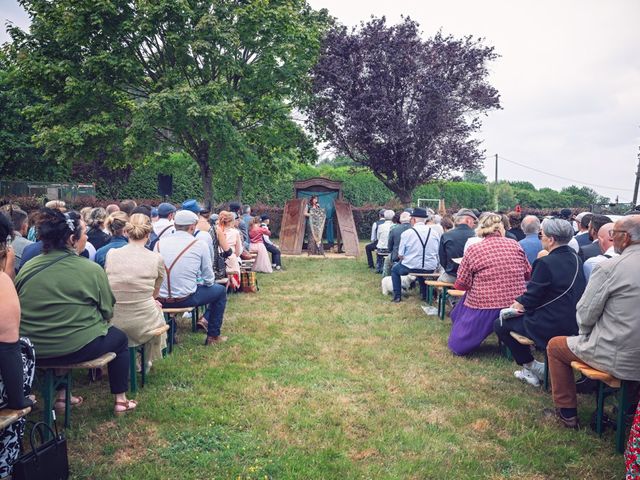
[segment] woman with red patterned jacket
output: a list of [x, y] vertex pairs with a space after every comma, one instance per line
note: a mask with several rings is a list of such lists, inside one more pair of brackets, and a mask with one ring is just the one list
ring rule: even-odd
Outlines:
[[531, 267], [523, 250], [517, 242], [506, 238], [501, 215], [490, 213], [481, 217], [476, 233], [483, 240], [468, 248], [459, 267], [455, 288], [466, 291], [464, 298], [457, 303], [451, 314], [452, 328], [448, 342], [449, 349], [456, 355], [466, 355], [476, 349], [493, 330], [493, 324], [502, 309], [510, 306], [515, 298], [524, 292], [531, 273]]

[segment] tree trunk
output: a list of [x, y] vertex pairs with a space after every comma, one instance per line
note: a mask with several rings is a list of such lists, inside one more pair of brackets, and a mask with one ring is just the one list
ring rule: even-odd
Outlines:
[[203, 142], [197, 153], [196, 161], [200, 168], [202, 178], [203, 194], [203, 200], [207, 208], [212, 208], [214, 203], [212, 183], [213, 175], [209, 162], [209, 151], [207, 142]]
[[402, 205], [406, 207], [410, 206], [412, 202], [412, 192], [403, 190], [395, 192]]
[[243, 186], [243, 177], [244, 176], [240, 175], [237, 177], [236, 190], [236, 195], [237, 201], [241, 204], [242, 204]]

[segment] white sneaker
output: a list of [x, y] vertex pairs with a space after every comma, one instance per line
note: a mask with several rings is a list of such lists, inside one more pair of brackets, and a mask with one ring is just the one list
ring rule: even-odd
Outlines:
[[536, 387], [540, 385], [540, 381], [536, 375], [532, 371], [525, 367], [521, 369], [514, 372], [514, 376], [519, 379], [525, 381], [531, 385]]
[[545, 363], [534, 360], [533, 364], [529, 369], [539, 380], [540, 382], [544, 382], [545, 374]]

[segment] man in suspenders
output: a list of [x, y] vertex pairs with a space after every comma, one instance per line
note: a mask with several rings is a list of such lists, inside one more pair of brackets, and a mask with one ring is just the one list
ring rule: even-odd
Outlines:
[[153, 225], [154, 233], [159, 237], [163, 237], [167, 234], [171, 234], [175, 232], [173, 220], [176, 212], [176, 207], [170, 203], [164, 202], [159, 205], [157, 209], [159, 218]]
[[[400, 243], [398, 251], [398, 257], [400, 262], [393, 266], [391, 272], [394, 295], [392, 302], [401, 302], [401, 277], [410, 273], [433, 273], [438, 266], [438, 254], [440, 239], [440, 232], [425, 224], [429, 216], [426, 210], [421, 208], [415, 208], [411, 216], [411, 223], [412, 227], [403, 232], [400, 238]], [[419, 281], [422, 300], [426, 300], [427, 291], [424, 277], [419, 277]]]
[[[195, 213], [187, 210], [180, 210], [175, 215], [174, 221], [176, 230], [174, 234], [162, 237], [156, 244], [154, 249], [163, 257], [165, 268], [165, 277], [160, 288], [158, 299], [165, 308], [179, 308], [206, 305], [207, 309], [204, 315], [208, 322], [208, 330], [205, 345], [209, 345], [226, 341], [227, 337], [220, 336], [226, 302], [226, 287], [216, 284], [209, 251], [206, 243], [198, 240], [194, 235], [198, 217]], [[198, 275], [202, 277], [202, 283], [198, 284]]]

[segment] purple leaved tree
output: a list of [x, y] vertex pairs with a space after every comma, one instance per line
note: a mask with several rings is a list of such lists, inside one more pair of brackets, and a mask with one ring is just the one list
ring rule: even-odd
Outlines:
[[407, 17], [398, 25], [388, 26], [384, 18], [373, 19], [350, 32], [343, 26], [336, 26], [326, 34], [320, 58], [313, 72], [313, 96], [308, 106], [309, 125], [315, 134], [339, 152], [348, 156], [357, 163], [367, 167], [405, 204], [411, 203], [413, 189], [431, 180], [445, 178], [452, 172], [477, 168], [484, 153], [480, 148], [480, 141], [471, 137], [481, 126], [480, 116], [492, 109], [500, 109], [498, 91], [487, 82], [487, 63], [497, 57], [492, 47], [483, 46], [480, 39], [475, 40], [470, 37], [458, 39], [440, 33], [424, 41], [420, 36], [419, 25]]

